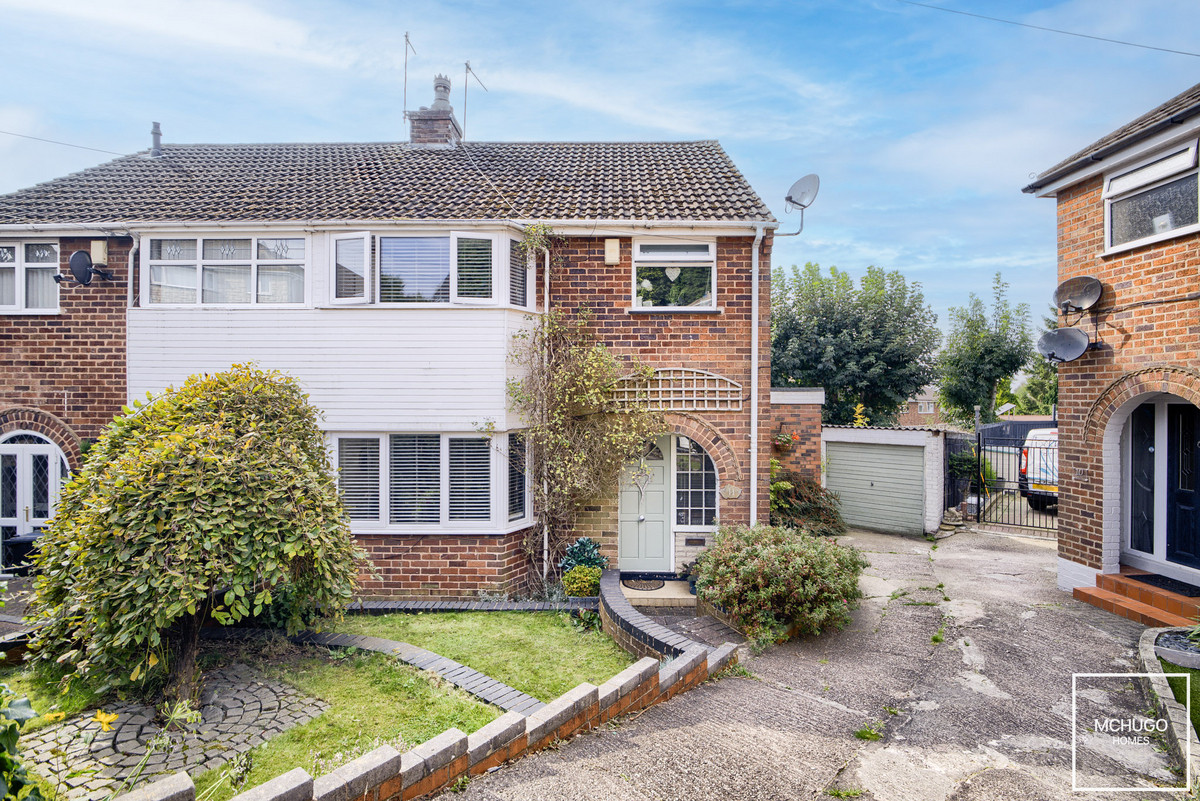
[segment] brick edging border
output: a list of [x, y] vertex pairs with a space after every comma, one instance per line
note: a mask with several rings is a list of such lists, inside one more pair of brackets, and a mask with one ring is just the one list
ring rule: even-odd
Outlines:
[[1143, 675], [1138, 678], [1146, 697], [1157, 707], [1160, 714], [1169, 720], [1170, 726], [1165, 739], [1170, 750], [1180, 765], [1186, 765], [1187, 745], [1190, 741], [1191, 763], [1186, 773], [1187, 779], [1193, 781], [1200, 777], [1200, 742], [1183, 705], [1177, 702], [1163, 673], [1155, 651], [1155, 643], [1159, 635], [1165, 632], [1183, 630], [1176, 627], [1147, 628], [1140, 637], [1138, 647], [1139, 660]]
[[[665, 664], [647, 656], [598, 687], [585, 682], [527, 716], [511, 710], [469, 736], [454, 727], [402, 754], [390, 746], [382, 747], [315, 779], [302, 769], [295, 769], [236, 796], [230, 801], [408, 801], [443, 789], [462, 777], [487, 773], [510, 761], [629, 713], [636, 712], [662, 702], [696, 686], [737, 661], [737, 645], [729, 643], [712, 650], [696, 645]], [[126, 801], [195, 801], [195, 788], [190, 776], [181, 772], [120, 797]]]
[[538, 612], [597, 611], [599, 603], [598, 597], [570, 598], [561, 602], [508, 601], [401, 600], [397, 601], [353, 601], [345, 609], [346, 613], [377, 615], [397, 613], [454, 612]]
[[626, 650], [636, 655], [671, 658], [679, 656], [690, 649], [711, 650], [710, 646], [696, 642], [657, 623], [635, 609], [622, 592], [620, 580], [620, 570], [607, 569], [602, 572], [600, 585], [599, 608], [603, 630]]

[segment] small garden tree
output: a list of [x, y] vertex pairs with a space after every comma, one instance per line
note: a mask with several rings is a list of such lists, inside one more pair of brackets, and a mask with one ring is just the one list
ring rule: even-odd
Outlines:
[[582, 505], [616, 491], [622, 467], [640, 457], [647, 443], [665, 430], [661, 416], [643, 404], [615, 398], [611, 391], [620, 379], [649, 375], [649, 369], [632, 359], [622, 359], [596, 339], [587, 309], [572, 315], [555, 309], [543, 316], [536, 326], [517, 335], [514, 358], [524, 370], [524, 377], [510, 382], [509, 392], [514, 408], [528, 420], [527, 434], [535, 505], [541, 518], [550, 524], [550, 560], [563, 550]]
[[168, 680], [167, 696], [195, 701], [199, 692], [196, 657], [200, 627], [210, 618], [227, 625], [270, 610], [292, 632], [340, 609], [351, 596], [360, 555], [350, 535], [318, 423], [318, 413], [292, 378], [244, 364], [225, 372], [193, 377], [147, 404], [124, 410], [89, 451], [85, 465], [62, 490], [59, 506], [34, 560], [38, 571], [31, 614], [40, 626], [31, 645], [36, 659], [61, 664], [70, 679], [81, 675], [100, 688]]

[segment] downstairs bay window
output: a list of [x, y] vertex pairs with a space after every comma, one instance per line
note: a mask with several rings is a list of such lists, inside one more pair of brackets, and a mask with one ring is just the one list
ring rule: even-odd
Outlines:
[[[348, 517], [362, 530], [467, 530], [494, 529], [526, 517], [524, 458], [519, 456], [522, 474], [518, 482], [505, 458], [515, 446], [523, 455], [523, 445], [512, 444], [517, 435], [495, 438], [470, 434], [407, 433], [378, 435], [337, 435], [334, 444], [339, 486]], [[513, 486], [519, 486], [522, 497], [519, 504], [505, 495]]]

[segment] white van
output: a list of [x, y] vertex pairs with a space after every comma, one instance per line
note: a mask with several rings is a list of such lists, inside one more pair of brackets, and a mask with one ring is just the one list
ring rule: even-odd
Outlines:
[[1019, 488], [1021, 496], [1027, 499], [1030, 507], [1036, 511], [1043, 511], [1052, 506], [1057, 506], [1058, 498], [1058, 428], [1032, 429], [1026, 437], [1021, 453], [1019, 473]]

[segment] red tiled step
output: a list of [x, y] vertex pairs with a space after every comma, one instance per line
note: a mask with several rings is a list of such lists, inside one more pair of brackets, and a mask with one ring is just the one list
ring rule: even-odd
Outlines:
[[1195, 622], [1185, 617], [1168, 612], [1117, 593], [1097, 587], [1076, 587], [1073, 592], [1074, 598], [1102, 609], [1148, 626], [1158, 627], [1167, 626], [1176, 626], [1191, 627]]
[[1119, 594], [1174, 615], [1190, 619], [1189, 625], [1194, 623], [1200, 615], [1200, 598], [1191, 598], [1135, 580], [1130, 577], [1141, 572], [1123, 566], [1121, 574], [1102, 574], [1097, 576], [1097, 586], [1102, 589]]

